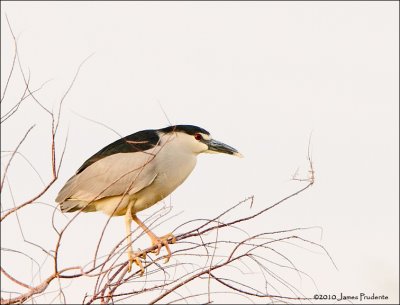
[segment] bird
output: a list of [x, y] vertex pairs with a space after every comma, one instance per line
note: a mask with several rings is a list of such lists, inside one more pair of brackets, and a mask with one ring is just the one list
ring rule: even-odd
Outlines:
[[124, 216], [125, 222], [126, 237], [128, 248], [128, 272], [131, 271], [133, 261], [140, 269], [140, 274], [144, 274], [144, 268], [139, 256], [132, 248], [131, 231], [131, 224], [133, 220], [150, 238], [153, 246], [158, 247], [153, 251], [157, 256], [163, 246], [166, 250], [165, 263], [169, 261], [171, 254], [168, 241], [175, 243], [175, 237], [170, 233], [158, 238], [137, 216], [137, 213], [152, 206], [166, 197], [185, 181], [195, 167], [198, 155], [202, 153], [222, 153], [239, 157], [243, 157], [235, 148], [214, 139], [208, 131], [200, 127], [192, 125], [172, 125], [164, 128], [143, 130], [121, 138], [106, 146], [86, 160], [60, 190], [55, 200], [63, 213], [76, 212], [91, 212], [100, 211], [112, 217], [117, 216]]

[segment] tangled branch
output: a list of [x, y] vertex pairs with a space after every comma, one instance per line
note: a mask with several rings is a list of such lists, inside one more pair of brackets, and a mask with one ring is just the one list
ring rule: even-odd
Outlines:
[[[135, 272], [128, 273], [128, 262], [124, 254], [128, 248], [123, 237], [109, 250], [101, 250], [100, 245], [109, 220], [103, 228], [92, 259], [88, 259], [85, 265], [73, 265], [60, 268], [64, 264], [60, 258], [63, 251], [61, 246], [64, 236], [82, 213], [77, 213], [71, 218], [60, 222], [55, 219], [58, 210], [54, 205], [37, 201], [46, 194], [54, 183], [58, 179], [66, 146], [66, 137], [60, 153], [58, 153], [59, 131], [61, 127], [62, 106], [76, 79], [83, 62], [82, 62], [68, 88], [61, 98], [56, 111], [51, 111], [40, 102], [35, 95], [38, 90], [31, 90], [30, 85], [31, 76], [27, 77], [23, 71], [17, 48], [17, 41], [10, 27], [15, 47], [14, 59], [1, 96], [2, 108], [8, 101], [6, 96], [11, 87], [12, 74], [16, 73], [15, 64], [19, 62], [19, 71], [25, 84], [22, 96], [15, 104], [10, 106], [2, 118], [2, 124], [8, 123], [22, 109], [21, 102], [32, 102], [47, 114], [50, 132], [49, 143], [50, 157], [49, 164], [51, 174], [41, 189], [28, 200], [16, 204], [12, 192], [12, 186], [8, 179], [12, 163], [18, 161], [16, 156], [23, 156], [42, 180], [40, 173], [29, 161], [20, 150], [30, 137], [33, 126], [29, 128], [13, 150], [9, 151], [2, 151], [2, 160], [8, 157], [3, 170], [1, 184], [2, 197], [4, 193], [3, 187], [7, 184], [12, 202], [2, 202], [0, 222], [3, 229], [13, 232], [13, 219], [19, 221], [19, 213], [29, 207], [34, 208], [45, 207], [52, 210], [51, 226], [56, 238], [51, 240], [52, 247], [35, 243], [24, 238], [24, 243], [41, 251], [39, 255], [30, 248], [21, 250], [2, 247], [1, 251], [21, 256], [35, 263], [36, 272], [32, 271], [32, 279], [30, 284], [10, 272], [11, 265], [4, 266], [2, 259], [1, 272], [2, 289], [7, 285], [16, 291], [1, 290], [1, 304], [14, 304], [40, 300], [50, 295], [54, 297], [52, 303], [59, 297], [62, 303], [67, 303], [67, 291], [69, 283], [82, 278], [93, 287], [92, 291], [87, 290], [80, 301], [85, 304], [97, 303], [110, 304], [141, 299], [150, 304], [165, 303], [198, 302], [210, 303], [221, 293], [227, 293], [244, 298], [252, 303], [259, 299], [270, 302], [290, 303], [296, 301], [308, 302], [310, 299], [288, 279], [295, 275], [313, 282], [312, 278], [295, 264], [293, 258], [289, 258], [280, 247], [284, 246], [304, 248], [308, 247], [323, 252], [334, 263], [323, 246], [303, 237], [302, 233], [310, 228], [297, 228], [268, 232], [259, 232], [250, 236], [245, 227], [250, 226], [273, 209], [308, 190], [316, 182], [312, 159], [308, 150], [309, 176], [304, 179], [292, 178], [304, 184], [300, 188], [283, 198], [256, 211], [252, 208], [256, 198], [252, 196], [248, 197], [210, 219], [195, 219], [180, 224], [173, 230], [176, 240], [172, 248], [172, 261], [165, 265], [161, 263], [162, 257], [152, 255], [158, 246], [152, 246], [137, 252], [137, 256], [142, 258], [145, 273], [142, 277], [139, 269]], [[163, 206], [146, 220], [149, 227], [159, 226], [170, 218], [171, 208]], [[136, 236], [132, 242], [136, 243], [144, 234], [135, 230], [132, 234]], [[249, 284], [249, 278], [256, 278], [259, 285]], [[41, 272], [47, 274], [42, 280]], [[228, 232], [235, 232], [234, 237]], [[23, 237], [20, 223], [19, 228]]]

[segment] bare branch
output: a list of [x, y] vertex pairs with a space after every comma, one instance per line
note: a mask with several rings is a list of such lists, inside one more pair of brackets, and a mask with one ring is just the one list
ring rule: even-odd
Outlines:
[[2, 179], [0, 187], [0, 191], [2, 191], [5, 179], [7, 175], [8, 169], [14, 157], [18, 151], [19, 147], [20, 147], [27, 137], [28, 135], [35, 126], [36, 125], [33, 125], [27, 130], [23, 137], [20, 141], [17, 146], [12, 153], [10, 158], [5, 168]]
[[2, 94], [0, 102], [1, 103], [5, 97], [10, 80], [13, 73], [14, 68], [17, 55], [17, 45], [15, 37], [10, 24], [7, 14], [6, 15], [5, 13], [8, 26], [13, 38], [14, 38], [14, 54], [11, 68]]
[[[334, 266], [333, 259], [322, 245], [301, 236], [302, 232], [310, 228], [293, 228], [250, 234], [245, 228], [274, 208], [304, 192], [314, 184], [315, 174], [311, 154], [311, 134], [309, 139], [307, 156], [309, 172], [306, 179], [292, 178], [305, 183], [294, 192], [273, 203], [254, 210], [254, 196], [248, 197], [209, 219], [195, 219], [181, 223], [173, 230], [175, 237], [167, 240], [167, 244], [173, 244], [171, 261], [167, 264], [161, 264], [163, 257], [154, 255], [157, 245], [138, 250], [135, 255], [142, 261], [145, 272], [141, 277], [141, 270], [128, 272], [128, 261], [125, 254], [128, 246], [124, 242], [127, 236], [122, 236], [111, 245], [106, 245], [103, 239], [110, 223], [110, 216], [99, 230], [98, 237], [83, 265], [75, 263], [68, 268], [63, 260], [65, 235], [76, 223], [84, 208], [71, 217], [58, 218], [58, 210], [52, 202], [38, 202], [58, 178], [67, 144], [67, 134], [61, 153], [58, 148], [59, 137], [57, 133], [62, 126], [62, 110], [66, 99], [74, 84], [83, 65], [92, 55], [82, 61], [58, 104], [58, 108], [54, 113], [46, 108], [34, 95], [43, 85], [38, 89], [31, 91], [30, 86], [31, 75], [25, 75], [18, 52], [17, 41], [7, 20], [16, 46], [12, 67], [3, 93], [2, 100], [8, 90], [17, 59], [25, 85], [24, 92], [17, 102], [2, 118], [2, 122], [16, 118], [13, 114], [24, 109], [20, 106], [25, 99], [32, 98], [40, 108], [50, 115], [47, 122], [51, 135], [48, 139], [48, 146], [39, 152], [48, 155], [50, 170], [47, 168], [47, 178], [42, 178], [42, 169], [36, 169], [25, 155], [18, 151], [34, 126], [30, 127], [15, 149], [9, 152], [0, 187], [3, 193], [3, 185], [6, 180], [11, 201], [2, 212], [1, 225], [9, 225], [12, 221], [2, 223], [7, 217], [14, 214], [22, 236], [23, 246], [30, 248], [12, 249], [3, 246], [1, 250], [31, 263], [32, 277], [28, 284], [25, 277], [18, 279], [12, 273], [12, 265], [1, 265], [1, 274], [11, 287], [2, 291], [1, 304], [23, 303], [28, 301], [39, 303], [45, 295], [51, 296], [50, 300], [69, 303], [68, 285], [78, 279], [86, 280], [93, 287], [82, 294], [84, 304], [98, 303], [111, 304], [123, 302], [134, 302], [136, 297], [144, 296], [149, 304], [191, 302], [212, 304], [221, 287], [227, 293], [242, 297], [251, 303], [258, 299], [288, 303], [298, 301], [309, 301], [308, 295], [290, 281], [294, 277], [300, 281], [305, 278], [315, 284], [312, 277], [297, 267], [298, 263], [292, 256], [281, 250], [278, 246], [293, 247], [297, 250], [311, 248], [320, 254], [328, 256]], [[39, 190], [25, 202], [15, 202], [14, 189], [7, 180], [11, 168], [9, 164], [21, 161], [16, 154], [21, 155], [31, 166], [29, 170], [33, 170], [43, 183]], [[28, 225], [18, 213], [29, 205], [33, 208], [46, 207], [48, 213], [37, 221], [47, 221], [54, 231], [49, 244], [28, 241], [24, 234]], [[175, 226], [178, 222], [175, 218], [178, 213], [171, 213], [171, 206], [165, 205], [145, 219], [146, 227], [155, 228], [168, 221], [173, 221]], [[147, 162], [140, 167], [131, 170], [139, 173], [126, 189], [123, 196], [127, 195], [144, 169], [157, 156], [158, 150], [149, 152]], [[135, 244], [144, 234], [141, 229], [130, 232]], [[250, 285], [246, 280], [248, 276], [259, 277], [260, 286]], [[130, 172], [118, 178], [92, 200], [99, 198], [107, 189]], [[102, 123], [80, 116], [90, 121], [101, 125], [118, 134], [114, 129]], [[292, 277], [287, 279], [286, 272]], [[161, 105], [164, 115], [168, 118]]]
[[54, 130], [54, 134], [56, 134], [59, 125], [62, 107], [65, 99], [72, 88], [78, 76], [81, 69], [84, 64], [89, 58], [93, 56], [94, 53], [92, 53], [82, 61], [77, 70], [69, 86], [62, 97], [60, 101], [58, 109], [58, 113], [56, 123]]

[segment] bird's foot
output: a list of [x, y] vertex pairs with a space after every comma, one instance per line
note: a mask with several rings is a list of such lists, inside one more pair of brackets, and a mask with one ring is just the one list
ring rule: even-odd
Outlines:
[[155, 237], [151, 239], [152, 241], [152, 246], [157, 246], [157, 249], [151, 251], [157, 255], [159, 254], [162, 247], [163, 246], [164, 246], [167, 252], [164, 263], [167, 263], [172, 255], [169, 246], [169, 241], [172, 243], [176, 243], [176, 239], [174, 235], [171, 233], [169, 233], [161, 237]]
[[128, 266], [128, 272], [131, 272], [132, 268], [132, 263], [135, 262], [135, 263], [140, 269], [140, 276], [142, 276], [143, 275], [145, 270], [144, 269], [141, 259], [145, 259], [146, 257], [146, 253], [139, 251], [141, 252], [133, 252], [132, 250], [128, 250], [128, 261], [129, 259]]

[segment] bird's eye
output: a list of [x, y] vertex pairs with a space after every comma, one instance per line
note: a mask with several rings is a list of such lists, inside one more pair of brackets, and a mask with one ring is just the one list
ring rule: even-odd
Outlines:
[[198, 133], [197, 133], [194, 135], [195, 139], [199, 141], [203, 139], [202, 135]]

